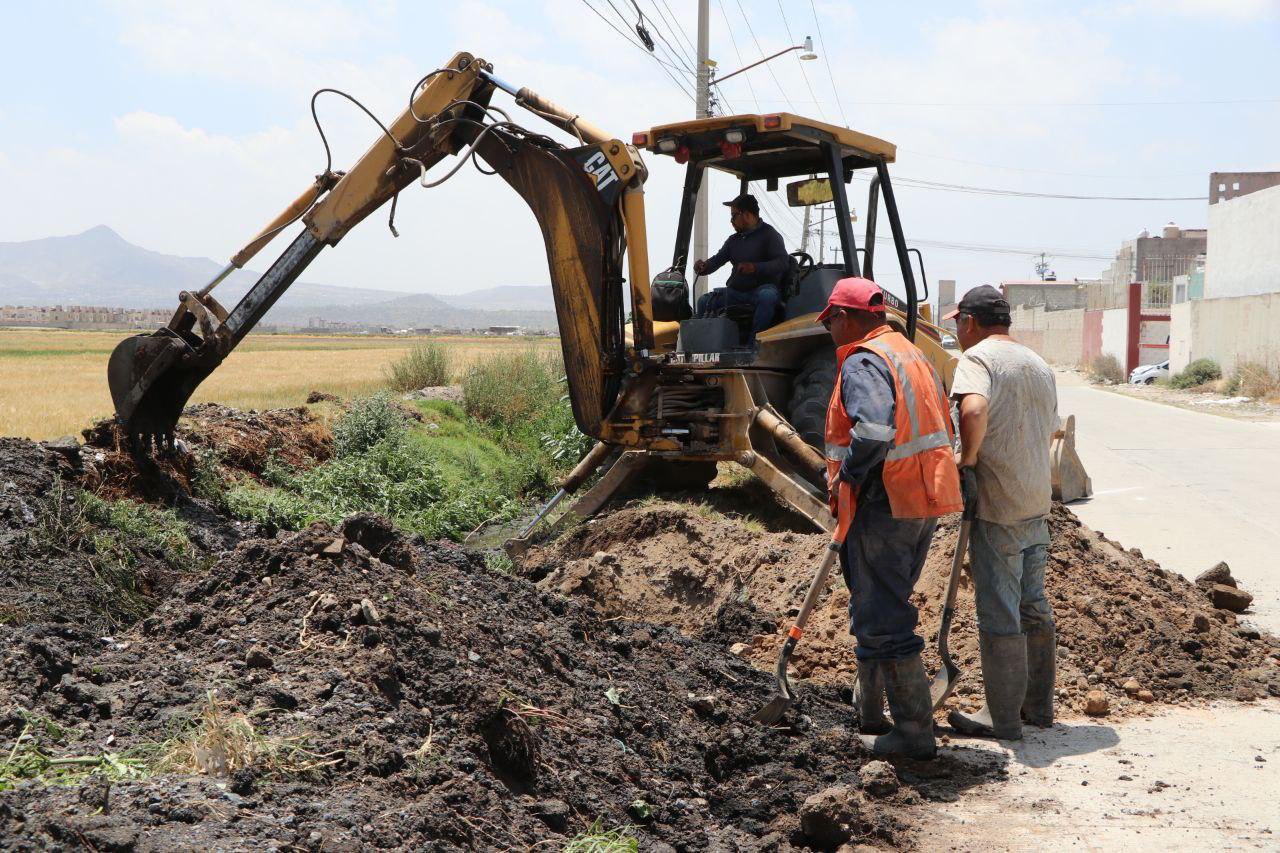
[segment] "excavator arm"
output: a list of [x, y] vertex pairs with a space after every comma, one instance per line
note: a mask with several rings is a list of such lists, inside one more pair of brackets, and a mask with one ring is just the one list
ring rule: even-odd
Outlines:
[[[171, 450], [177, 420], [196, 387], [213, 372], [325, 247], [335, 245], [346, 233], [417, 180], [428, 186], [427, 171], [450, 155], [479, 156], [526, 200], [544, 236], [575, 420], [584, 433], [599, 438], [605, 417], [618, 397], [627, 365], [624, 334], [623, 257], [629, 241], [633, 335], [637, 350], [652, 345], [643, 205], [644, 168], [635, 149], [528, 89], [515, 89], [492, 75], [490, 65], [462, 52], [416, 87], [409, 105], [347, 173], [325, 172], [235, 256], [223, 271], [199, 291], [179, 294], [179, 307], [165, 328], [121, 341], [108, 360], [108, 379], [118, 422], [137, 451]], [[210, 293], [232, 271], [245, 265], [273, 238], [300, 219], [305, 227], [241, 300], [228, 312]], [[577, 137], [578, 147], [568, 147], [518, 126], [488, 104], [495, 88], [512, 93], [518, 104]]]

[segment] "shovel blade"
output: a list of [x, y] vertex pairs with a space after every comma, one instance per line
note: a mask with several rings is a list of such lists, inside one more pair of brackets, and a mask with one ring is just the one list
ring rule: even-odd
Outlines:
[[948, 658], [943, 661], [943, 665], [935, 676], [930, 686], [930, 692], [933, 711], [938, 710], [953, 691], [959, 679], [962, 671]]
[[781, 721], [785, 713], [793, 703], [793, 699], [786, 695], [777, 694], [751, 718], [756, 722], [771, 726]]

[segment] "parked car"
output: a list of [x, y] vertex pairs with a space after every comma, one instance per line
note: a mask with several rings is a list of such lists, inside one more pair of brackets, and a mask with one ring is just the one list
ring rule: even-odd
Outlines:
[[1169, 375], [1169, 362], [1165, 361], [1158, 364], [1140, 366], [1132, 371], [1129, 378], [1130, 384], [1137, 384], [1150, 385], [1161, 379], [1167, 379]]

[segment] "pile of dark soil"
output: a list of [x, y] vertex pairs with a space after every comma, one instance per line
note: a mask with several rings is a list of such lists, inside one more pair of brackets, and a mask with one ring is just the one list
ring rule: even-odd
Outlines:
[[100, 634], [110, 634], [143, 618], [166, 595], [184, 572], [200, 572], [215, 553], [259, 532], [257, 525], [226, 519], [176, 486], [170, 469], [155, 464], [139, 466], [122, 453], [111, 470], [130, 473], [114, 482], [130, 486], [121, 499], [136, 501], [143, 496], [166, 495], [164, 506], [181, 527], [183, 541], [164, 545], [103, 523], [101, 516], [112, 510], [94, 495], [120, 499], [122, 491], [100, 488], [106, 454], [91, 446], [80, 447], [71, 438], [45, 443], [7, 437], [0, 440], [0, 625], [33, 622], [70, 623]]
[[[38, 719], [51, 754], [86, 754], [108, 749], [124, 755], [186, 756], [230, 775], [164, 775], [63, 788], [28, 783], [0, 796], [0, 846], [110, 849], [507, 849], [567, 839], [593, 825], [630, 825], [645, 849], [787, 850], [794, 846], [833, 849], [847, 839], [896, 848], [911, 838], [903, 807], [930, 798], [945, 798], [1002, 770], [990, 757], [897, 766], [904, 787], [895, 791], [877, 768], [875, 788], [858, 786], [869, 753], [849, 731], [846, 709], [835, 689], [812, 690], [779, 728], [764, 728], [748, 721], [771, 693], [770, 678], [749, 663], [677, 630], [616, 619], [515, 577], [486, 569], [482, 559], [452, 546], [404, 540], [375, 516], [356, 516], [337, 531], [319, 524], [303, 532], [242, 542], [200, 578], [184, 580], [148, 619], [110, 643], [69, 627], [0, 628], [4, 651], [0, 663], [0, 746]], [[190, 721], [211, 716], [252, 721], [259, 760], [249, 760]], [[805, 800], [837, 783], [853, 787], [840, 790], [838, 827], [822, 819], [823, 802], [812, 805], [803, 830], [799, 813]]]
[[[1059, 706], [1083, 712], [1089, 690], [1103, 690], [1113, 713], [1141, 713], [1149, 702], [1179, 703], [1219, 698], [1247, 699], [1280, 693], [1280, 640], [1241, 625], [1233, 613], [1215, 608], [1195, 585], [1088, 529], [1065, 508], [1056, 506], [1050, 520], [1052, 538], [1046, 584], [1059, 629]], [[592, 599], [607, 613], [699, 629], [727, 607], [737, 613], [734, 631], [720, 638], [740, 656], [766, 669], [774, 665], [782, 638], [820, 560], [825, 536], [797, 530], [772, 532], [713, 511], [699, 511], [683, 503], [631, 506], [597, 517], [526, 557], [520, 570], [545, 589]], [[848, 592], [837, 576], [792, 659], [798, 676], [848, 688], [855, 670], [854, 640], [848, 633]], [[915, 598], [928, 647], [934, 645], [959, 522], [952, 516], [940, 525]], [[966, 676], [957, 690], [961, 706], [980, 704], [982, 692], [972, 588], [967, 575], [963, 578], [951, 640], [951, 649]], [[935, 670], [938, 663], [930, 647], [928, 665]]]
[[296, 470], [306, 470], [332, 457], [333, 437], [328, 425], [305, 406], [262, 411], [242, 411], [210, 402], [187, 406], [178, 424], [178, 437], [188, 452], [154, 460], [152, 465], [139, 465], [128, 451], [127, 439], [112, 419], [105, 419], [82, 431], [87, 446], [92, 452], [85, 454], [87, 482], [103, 495], [124, 495], [169, 501], [196, 491], [197, 466], [215, 461], [223, 470], [258, 477], [269, 459], [274, 457], [278, 463]]

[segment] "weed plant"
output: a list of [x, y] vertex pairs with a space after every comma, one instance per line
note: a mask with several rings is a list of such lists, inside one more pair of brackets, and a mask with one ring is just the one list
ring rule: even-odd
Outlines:
[[433, 342], [428, 342], [417, 346], [404, 356], [390, 364], [386, 370], [387, 384], [393, 391], [406, 392], [423, 388], [447, 385], [452, 382], [454, 374], [453, 359], [446, 345]]
[[1123, 371], [1116, 357], [1110, 353], [1097, 356], [1090, 362], [1088, 372], [1090, 380], [1097, 383], [1116, 384], [1124, 382], [1125, 378]]
[[1181, 372], [1171, 377], [1170, 386], [1176, 389], [1188, 389], [1200, 386], [1221, 378], [1222, 372], [1218, 364], [1211, 359], [1201, 358], [1193, 361]]

